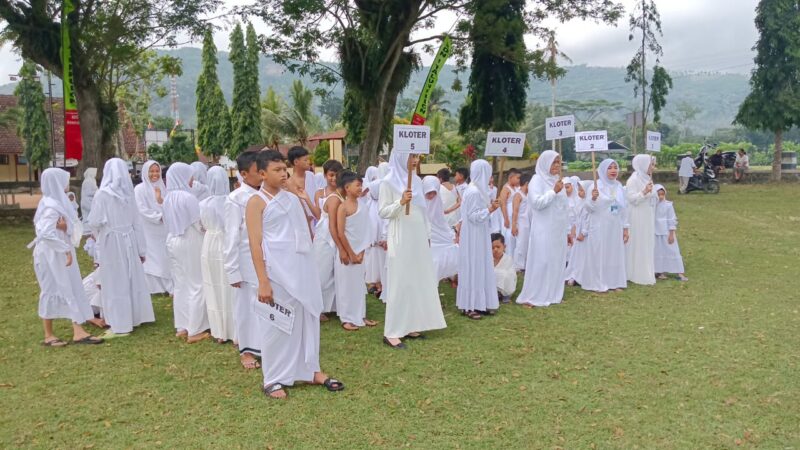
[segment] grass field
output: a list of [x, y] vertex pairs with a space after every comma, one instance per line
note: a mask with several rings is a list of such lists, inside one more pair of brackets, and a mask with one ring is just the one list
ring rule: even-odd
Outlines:
[[[720, 195], [673, 196], [680, 221], [679, 239], [691, 282], [665, 281], [654, 287], [632, 287], [623, 293], [603, 296], [569, 288], [563, 305], [533, 310], [505, 305], [497, 316], [474, 323], [456, 314], [453, 291], [443, 289], [449, 327], [399, 353], [381, 344], [381, 328], [347, 333], [332, 322], [322, 325], [321, 357], [323, 369], [347, 383], [347, 389], [334, 395], [316, 387], [293, 388], [288, 402], [269, 401], [259, 391], [261, 373], [241, 371], [234, 348], [208, 342], [188, 346], [174, 339], [169, 299], [153, 298], [158, 322], [141, 328], [131, 336], [96, 347], [41, 348], [42, 331], [36, 312], [38, 290], [26, 244], [32, 236], [30, 226], [0, 229], [0, 447], [81, 448], [177, 447], [344, 448], [388, 447], [445, 448], [800, 448], [800, 293], [800, 184], [776, 186], [724, 186]], [[382, 320], [383, 306], [370, 298], [369, 316]], [[56, 328], [62, 338], [70, 337], [64, 320]]]

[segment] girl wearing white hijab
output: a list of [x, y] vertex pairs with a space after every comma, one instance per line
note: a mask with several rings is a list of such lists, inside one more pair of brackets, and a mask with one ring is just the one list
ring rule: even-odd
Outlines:
[[[413, 173], [419, 160], [418, 156], [394, 151], [390, 155], [389, 172], [381, 184], [379, 196], [379, 215], [388, 222], [387, 247], [387, 275], [390, 282], [383, 287], [386, 304], [386, 314], [384, 334], [384, 343], [396, 349], [406, 348], [400, 338], [418, 338], [421, 331], [446, 328], [446, 323], [442, 312], [429, 242], [430, 227], [426, 217], [426, 205], [420, 178]], [[407, 191], [407, 178], [412, 170], [412, 187]], [[405, 214], [407, 204], [411, 212]]]
[[620, 166], [612, 159], [605, 159], [597, 169], [597, 188], [593, 189], [585, 206], [589, 216], [590, 225], [588, 242], [589, 249], [584, 270], [580, 271], [575, 280], [583, 289], [597, 292], [618, 291], [627, 287], [625, 263], [625, 243], [628, 239], [628, 227], [625, 210], [626, 206], [623, 186], [617, 179]]
[[672, 202], [666, 199], [666, 190], [662, 185], [656, 184], [653, 189], [657, 194], [658, 198], [658, 202], [656, 206], [655, 223], [655, 258], [654, 269], [659, 279], [667, 279], [667, 273], [678, 274], [678, 279], [685, 282], [689, 280], [684, 273], [685, 270], [676, 235], [677, 225], [678, 223]]
[[202, 248], [201, 260], [203, 291], [212, 336], [220, 343], [236, 339], [234, 319], [234, 304], [235, 294], [234, 289], [228, 282], [224, 265], [225, 259], [223, 251], [224, 243], [224, 210], [225, 202], [230, 192], [229, 178], [223, 167], [215, 166], [208, 170], [208, 185], [210, 196], [199, 203], [201, 224], [205, 231]]
[[481, 313], [492, 314], [499, 306], [492, 250], [490, 223], [492, 214], [499, 208], [498, 200], [489, 198], [489, 181], [492, 176], [492, 169], [487, 161], [480, 159], [472, 162], [470, 169], [471, 183], [464, 193], [461, 208], [462, 223], [459, 242], [459, 259], [457, 297], [457, 306], [469, 319], [478, 320], [482, 317]]
[[427, 208], [427, 216], [431, 229], [431, 250], [438, 280], [454, 278], [458, 272], [458, 263], [459, 253], [458, 246], [455, 242], [455, 233], [447, 222], [442, 201], [440, 197], [440, 180], [435, 176], [426, 176], [423, 180], [423, 191], [425, 195]]
[[593, 190], [593, 181], [589, 180], [587, 181], [580, 181], [575, 205], [573, 206], [574, 210], [575, 220], [572, 232], [573, 238], [573, 244], [568, 255], [568, 264], [565, 276], [566, 283], [570, 286], [574, 286], [577, 279], [584, 279], [580, 274], [590, 262], [588, 261], [589, 247], [588, 241], [590, 238], [589, 234], [590, 224], [589, 215], [585, 205], [590, 201], [590, 196], [589, 192]]
[[206, 164], [199, 161], [194, 161], [190, 166], [192, 171], [193, 179], [194, 180], [191, 187], [191, 191], [199, 202], [209, 197], [209, 191], [207, 185], [207, 176], [208, 168]]
[[385, 265], [385, 251], [383, 247], [385, 240], [383, 237], [383, 231], [385, 227], [385, 222], [380, 216], [378, 212], [378, 201], [382, 177], [385, 177], [386, 173], [381, 173], [381, 169], [373, 166], [368, 168], [365, 174], [364, 187], [367, 191], [366, 197], [366, 202], [370, 210], [371, 234], [369, 242], [369, 246], [366, 250], [364, 258], [365, 278], [365, 282], [370, 286], [369, 291], [379, 297], [382, 291], [382, 272]]
[[34, 217], [36, 239], [27, 246], [33, 249], [34, 270], [41, 289], [39, 300], [38, 314], [43, 321], [44, 331], [43, 346], [58, 347], [68, 344], [53, 334], [52, 323], [54, 319], [68, 319], [72, 322], [73, 342], [77, 344], [98, 344], [104, 341], [88, 334], [81, 325], [89, 320], [100, 326], [105, 325], [99, 320], [95, 320], [92, 309], [85, 295], [74, 249], [74, 243], [80, 239], [82, 227], [76, 212], [65, 193], [69, 183], [69, 173], [59, 168], [48, 168], [43, 171], [40, 178], [42, 195]]
[[126, 335], [143, 323], [156, 321], [142, 263], [146, 260], [146, 239], [137, 210], [134, 195], [134, 190], [128, 168], [125, 162], [117, 157], [106, 161], [100, 188], [95, 196], [87, 222], [96, 239], [97, 259], [102, 290], [103, 314], [111, 329], [107, 337]]
[[629, 225], [630, 223], [630, 237], [626, 247], [626, 257], [627, 279], [634, 283], [644, 285], [655, 285], [654, 253], [655, 245], [654, 225], [655, 221], [655, 210], [657, 195], [653, 188], [651, 175], [655, 165], [655, 158], [647, 154], [639, 154], [634, 157], [632, 161], [634, 172], [629, 179], [625, 190]]
[[142, 226], [147, 242], [147, 250], [144, 267], [149, 294], [172, 293], [173, 285], [169, 267], [169, 260], [166, 248], [167, 229], [163, 219], [163, 198], [166, 194], [166, 188], [162, 178], [161, 166], [155, 161], [146, 161], [142, 168], [142, 182], [134, 188], [134, 193], [138, 210], [142, 220]]
[[531, 177], [527, 174], [521, 176], [519, 190], [513, 194], [512, 199], [511, 228], [511, 232], [515, 239], [515, 244], [514, 253], [510, 256], [512, 260], [515, 271], [524, 271], [526, 265], [530, 231], [530, 215], [527, 197]]
[[88, 233], [89, 230], [87, 222], [94, 196], [98, 189], [96, 178], [97, 176], [97, 168], [89, 167], [84, 172], [83, 180], [81, 188], [80, 202], [81, 214], [83, 219], [84, 231]]
[[560, 175], [561, 169], [561, 159], [557, 152], [547, 149], [539, 157], [536, 164], [535, 174], [528, 188], [528, 200], [531, 223], [524, 281], [522, 289], [515, 302], [528, 307], [542, 307], [560, 303], [563, 299], [564, 285], [564, 275], [568, 246], [570, 242], [569, 203]]
[[192, 194], [193, 176], [192, 168], [184, 163], [173, 163], [167, 173], [167, 195], [164, 201], [164, 217], [168, 230], [167, 245], [174, 285], [174, 294], [173, 307], [176, 336], [187, 339], [188, 344], [198, 342], [209, 337], [209, 325], [206, 306], [203, 294], [203, 284], [201, 260], [203, 244], [203, 236], [200, 223], [200, 211], [198, 199]]

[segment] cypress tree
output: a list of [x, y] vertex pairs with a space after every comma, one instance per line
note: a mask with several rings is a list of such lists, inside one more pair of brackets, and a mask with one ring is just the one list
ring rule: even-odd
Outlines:
[[202, 54], [202, 70], [197, 82], [196, 93], [196, 106], [198, 125], [198, 145], [203, 153], [217, 157], [224, 154], [229, 145], [231, 138], [231, 128], [228, 108], [218, 80], [217, 71], [217, 50], [210, 30], [205, 33]]
[[262, 142], [260, 116], [260, 97], [258, 83], [258, 46], [255, 33], [252, 26], [248, 26], [247, 39], [249, 45], [245, 45], [245, 40], [241, 25], [237, 24], [231, 35], [230, 60], [233, 66], [234, 78], [233, 98], [231, 109], [232, 137], [230, 149], [231, 156], [235, 156], [250, 145]]
[[42, 170], [51, 165], [51, 151], [49, 143], [49, 132], [50, 126], [44, 109], [45, 99], [41, 83], [37, 79], [37, 68], [33, 62], [25, 60], [20, 71], [21, 81], [16, 87], [14, 93], [18, 98], [19, 106], [21, 110], [18, 122], [17, 133], [24, 143], [24, 155], [33, 169]]
[[248, 24], [246, 33], [247, 53], [248, 81], [249, 82], [248, 89], [249, 111], [247, 116], [246, 141], [251, 145], [263, 142], [261, 134], [260, 109], [260, 100], [259, 71], [258, 67], [259, 63], [260, 50], [257, 35], [252, 24]]

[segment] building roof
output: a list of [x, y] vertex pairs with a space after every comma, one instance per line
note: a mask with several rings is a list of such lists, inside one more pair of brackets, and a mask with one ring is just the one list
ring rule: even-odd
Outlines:
[[346, 136], [346, 130], [336, 130], [336, 131], [314, 135], [307, 138], [308, 142], [314, 141], [337, 140], [343, 140]]
[[[138, 137], [130, 121], [124, 120], [125, 116], [124, 108], [120, 107], [120, 115], [122, 131], [121, 145], [129, 156], [139, 153], [144, 155], [144, 140]], [[11, 155], [24, 153], [23, 143], [17, 135], [15, 127], [0, 127], [0, 154], [6, 154]], [[53, 97], [52, 102], [52, 108], [55, 133], [55, 152], [63, 154], [64, 150], [64, 117], [63, 102], [61, 98]], [[18, 98], [13, 95], [0, 95], [0, 112], [4, 112], [18, 105]], [[49, 110], [45, 104], [46, 115], [49, 121]]]

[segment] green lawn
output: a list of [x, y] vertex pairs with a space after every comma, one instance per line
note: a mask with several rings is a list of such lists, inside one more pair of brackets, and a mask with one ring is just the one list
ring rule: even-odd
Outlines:
[[[333, 395], [315, 387], [293, 388], [287, 402], [269, 401], [259, 391], [261, 373], [241, 371], [234, 348], [207, 342], [191, 346], [174, 339], [169, 299], [154, 298], [158, 323], [140, 328], [132, 336], [95, 347], [41, 348], [41, 326], [36, 314], [38, 290], [27, 245], [32, 235], [30, 227], [3, 228], [0, 234], [1, 261], [0, 288], [0, 447], [79, 448], [161, 447], [362, 448], [368, 447], [471, 448], [800, 448], [800, 309], [798, 287], [800, 256], [800, 184], [774, 186], [723, 186], [721, 195], [673, 196], [680, 221], [679, 238], [691, 282], [666, 281], [649, 288], [633, 287], [621, 294], [599, 296], [569, 288], [563, 305], [534, 310], [504, 305], [498, 316], [475, 323], [457, 315], [452, 290], [443, 289], [449, 329], [429, 334], [429, 340], [409, 343], [410, 351], [396, 352], [381, 344], [381, 328], [347, 333], [332, 322], [323, 325], [321, 351], [323, 369], [347, 383], [347, 390]], [[382, 320], [383, 306], [369, 299], [370, 317]], [[60, 320], [57, 333], [68, 338], [67, 324]]]

